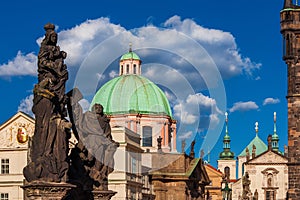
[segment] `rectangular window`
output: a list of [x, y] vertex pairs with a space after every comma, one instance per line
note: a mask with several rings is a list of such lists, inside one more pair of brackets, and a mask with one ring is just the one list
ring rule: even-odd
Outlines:
[[9, 200], [9, 194], [7, 193], [1, 193], [0, 196], [0, 200]]
[[9, 159], [1, 159], [1, 174], [9, 174]]
[[152, 127], [148, 126], [144, 126], [143, 129], [142, 145], [145, 147], [151, 147], [152, 145]]
[[131, 173], [135, 174], [136, 172], [137, 174], [137, 161], [132, 155], [131, 160]]

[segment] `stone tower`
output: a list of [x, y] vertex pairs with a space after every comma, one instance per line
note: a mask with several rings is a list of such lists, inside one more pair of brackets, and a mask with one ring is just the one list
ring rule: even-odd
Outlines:
[[300, 199], [300, 6], [294, 4], [292, 0], [284, 0], [284, 6], [280, 13], [281, 24], [281, 33], [283, 36], [283, 60], [287, 63], [288, 85], [287, 97], [288, 109], [288, 164], [289, 174], [288, 199], [296, 200]]

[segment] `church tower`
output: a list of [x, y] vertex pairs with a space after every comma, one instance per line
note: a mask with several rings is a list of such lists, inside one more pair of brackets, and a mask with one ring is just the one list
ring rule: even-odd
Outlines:
[[300, 6], [294, 4], [292, 0], [284, 0], [284, 6], [280, 13], [281, 24], [281, 33], [283, 36], [283, 59], [287, 65], [288, 83], [287, 93], [288, 115], [288, 170], [289, 176], [288, 195], [288, 199], [296, 200], [300, 199]]
[[226, 111], [225, 116], [226, 117], [225, 120], [226, 124], [225, 135], [223, 139], [223, 151], [220, 153], [218, 163], [218, 169], [223, 173], [226, 175], [227, 179], [236, 179], [236, 161], [234, 158], [234, 154], [230, 149], [230, 141], [231, 141], [230, 137], [228, 133], [228, 114]]

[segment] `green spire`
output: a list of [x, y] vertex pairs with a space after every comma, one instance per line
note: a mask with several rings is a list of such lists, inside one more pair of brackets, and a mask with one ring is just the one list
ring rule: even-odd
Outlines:
[[274, 151], [278, 151], [279, 147], [278, 146], [279, 136], [277, 135], [276, 126], [276, 112], [274, 112], [274, 132], [272, 136], [272, 148]]
[[225, 121], [226, 125], [225, 130], [225, 135], [223, 139], [223, 152], [221, 152], [219, 156], [221, 160], [222, 159], [225, 160], [234, 159], [234, 153], [230, 151], [230, 137], [228, 133], [228, 114], [226, 111], [225, 116]]

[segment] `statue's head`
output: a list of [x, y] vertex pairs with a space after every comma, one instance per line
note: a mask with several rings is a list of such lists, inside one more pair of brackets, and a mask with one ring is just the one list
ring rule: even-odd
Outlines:
[[96, 113], [97, 114], [103, 114], [103, 106], [101, 104], [97, 104], [97, 103], [92, 106], [92, 111]]
[[57, 33], [55, 31], [55, 25], [50, 23], [48, 23], [44, 26], [44, 30], [46, 31], [44, 40], [43, 40], [42, 44], [49, 45], [56, 45], [57, 41]]

